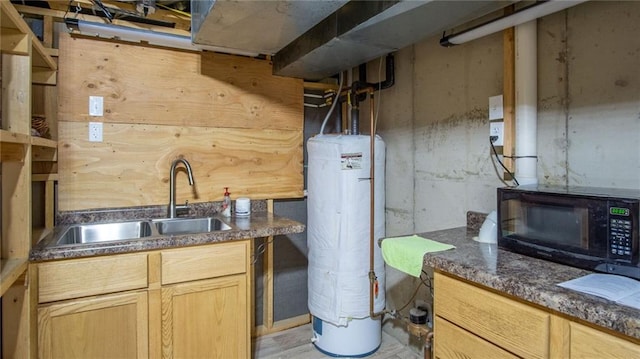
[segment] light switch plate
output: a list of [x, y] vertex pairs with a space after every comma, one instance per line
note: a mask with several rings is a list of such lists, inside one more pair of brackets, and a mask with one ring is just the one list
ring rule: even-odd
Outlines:
[[503, 119], [503, 95], [499, 95], [497, 96], [493, 96], [489, 98], [489, 120]]
[[103, 97], [101, 96], [89, 96], [89, 115], [92, 116], [103, 116]]

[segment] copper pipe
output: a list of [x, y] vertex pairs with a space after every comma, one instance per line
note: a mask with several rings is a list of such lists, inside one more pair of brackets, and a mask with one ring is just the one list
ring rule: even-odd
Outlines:
[[434, 335], [434, 331], [430, 331], [427, 335], [425, 339], [425, 343], [423, 351], [424, 351], [424, 359], [431, 359], [432, 357], [432, 340]]
[[[356, 91], [355, 94], [356, 95], [364, 93], [371, 93], [376, 90], [378, 90], [372, 87], [365, 87]], [[339, 94], [339, 96], [347, 95], [347, 94], [351, 92], [351, 90], [352, 86], [346, 86], [348, 87], [343, 87]]]
[[374, 219], [375, 217], [375, 139], [376, 127], [374, 115], [375, 104], [374, 99], [374, 93], [373, 89], [369, 89], [370, 99], [370, 243], [369, 247], [370, 251], [369, 292], [370, 296], [369, 301], [370, 317], [373, 318], [381, 315], [385, 313], [385, 310], [377, 313], [374, 312], [374, 287], [377, 282], [377, 278], [375, 274], [374, 267], [375, 263], [374, 259], [375, 241], [375, 235], [374, 231], [375, 223]]
[[411, 323], [408, 319], [404, 318], [402, 321], [406, 327], [410, 335], [414, 336], [424, 341], [424, 345], [423, 350], [424, 359], [431, 359], [432, 355], [432, 340], [435, 333], [427, 327], [427, 326], [423, 324], [419, 324]]

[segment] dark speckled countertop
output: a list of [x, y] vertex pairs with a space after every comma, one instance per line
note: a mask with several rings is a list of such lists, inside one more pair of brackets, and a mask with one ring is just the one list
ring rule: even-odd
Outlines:
[[[306, 226], [296, 221], [274, 215], [268, 212], [252, 212], [250, 216], [244, 217], [217, 217], [229, 225], [232, 229], [207, 233], [172, 235], [160, 235], [138, 239], [57, 246], [47, 246], [57, 231], [46, 237], [33, 247], [30, 253], [30, 261], [42, 261], [74, 258], [154, 250], [199, 245], [225, 241], [264, 237], [303, 232]], [[96, 221], [103, 222], [113, 221], [119, 219], [112, 216], [103, 217], [83, 214], [85, 220], [72, 221], [68, 220], [64, 223], [84, 223]]]
[[558, 283], [583, 276], [592, 272], [514, 253], [498, 248], [496, 244], [479, 243], [471, 239], [478, 234], [477, 226], [471, 226], [418, 234], [421, 236], [436, 241], [455, 245], [456, 249], [424, 255], [424, 264], [440, 271], [507, 294], [549, 309], [552, 311], [622, 333], [630, 337], [640, 339], [640, 310], [616, 304], [602, 298], [574, 291], [557, 286]]

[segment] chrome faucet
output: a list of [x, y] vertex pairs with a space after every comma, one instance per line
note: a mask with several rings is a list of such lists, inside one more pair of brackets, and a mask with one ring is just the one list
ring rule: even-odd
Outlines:
[[186, 159], [180, 158], [173, 161], [171, 166], [170, 173], [170, 195], [168, 211], [168, 218], [176, 218], [175, 189], [175, 173], [176, 167], [178, 163], [183, 163], [185, 167], [187, 172], [190, 186], [191, 185], [192, 187], [194, 183], [193, 178], [191, 167], [189, 163]]

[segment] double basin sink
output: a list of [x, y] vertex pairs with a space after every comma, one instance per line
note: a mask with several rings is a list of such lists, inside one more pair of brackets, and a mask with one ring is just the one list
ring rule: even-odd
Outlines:
[[51, 244], [55, 246], [83, 244], [111, 241], [117, 241], [139, 239], [147, 237], [162, 235], [173, 235], [203, 233], [228, 230], [232, 228], [217, 217], [201, 217], [199, 218], [169, 218], [145, 220], [128, 221], [109, 223], [99, 223], [71, 225], [65, 228], [57, 234], [57, 239]]

